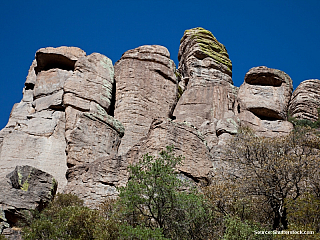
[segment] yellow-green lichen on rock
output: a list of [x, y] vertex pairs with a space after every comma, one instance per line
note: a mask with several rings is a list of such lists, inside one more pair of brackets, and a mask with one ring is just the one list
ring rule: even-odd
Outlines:
[[27, 178], [23, 183], [22, 180], [23, 182], [23, 177], [22, 173], [19, 172], [19, 169], [17, 173], [18, 175], [18, 180], [20, 187], [20, 189], [24, 191], [28, 191], [29, 185], [28, 179], [30, 178], [32, 171], [31, 172], [28, 176]]
[[228, 68], [232, 73], [232, 63], [230, 59], [226, 49], [224, 45], [219, 42], [218, 41], [213, 35], [211, 32], [200, 27], [195, 28], [191, 29], [185, 31], [183, 36], [180, 42], [181, 43], [188, 37], [196, 41], [200, 48], [203, 53], [228, 67]]

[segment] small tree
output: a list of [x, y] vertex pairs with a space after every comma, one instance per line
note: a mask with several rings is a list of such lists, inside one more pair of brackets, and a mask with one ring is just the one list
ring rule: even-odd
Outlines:
[[229, 175], [241, 188], [245, 194], [256, 196], [263, 196], [266, 200], [266, 202], [273, 211], [273, 229], [288, 229], [287, 210], [285, 203], [287, 199], [296, 200], [306, 188], [310, 178], [317, 170], [319, 166], [319, 137], [309, 128], [301, 128], [296, 130], [286, 137], [271, 138], [257, 137], [250, 129], [243, 129], [229, 144], [228, 158], [226, 160], [229, 165]]
[[[202, 194], [197, 193], [196, 189], [192, 187], [182, 180], [179, 179], [179, 174], [174, 168], [179, 164], [181, 164], [182, 156], [176, 157], [173, 153], [173, 147], [171, 146], [162, 151], [157, 158], [147, 154], [135, 165], [129, 166], [130, 176], [127, 186], [120, 188], [119, 200], [124, 208], [124, 213], [127, 224], [131, 226], [131, 229], [140, 228], [145, 228], [162, 232], [164, 237], [175, 239], [205, 239], [212, 234], [212, 228], [213, 218], [212, 213], [205, 200]], [[181, 189], [189, 189], [183, 191]]]

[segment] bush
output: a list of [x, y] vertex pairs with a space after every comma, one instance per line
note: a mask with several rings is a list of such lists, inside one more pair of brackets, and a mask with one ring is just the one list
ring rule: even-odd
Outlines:
[[[26, 216], [31, 220], [24, 223], [29, 223], [23, 230], [23, 235], [25, 240], [38, 239], [93, 239], [117, 239], [118, 236], [114, 236], [114, 224], [109, 220], [102, 216], [98, 210], [89, 209], [88, 207], [83, 206], [83, 201], [71, 194], [58, 194], [54, 200], [47, 209], [40, 213], [33, 214], [31, 219], [30, 216]], [[111, 230], [111, 234], [109, 234], [109, 230]]]
[[[136, 231], [140, 232], [153, 230], [152, 234], [156, 234], [160, 237], [160, 231], [165, 238], [180, 239], [205, 239], [213, 235], [213, 226], [214, 218], [211, 210], [203, 195], [198, 193], [196, 189], [186, 185], [183, 181], [178, 178], [178, 173], [175, 169], [176, 165], [181, 164], [182, 156], [176, 157], [173, 153], [173, 147], [167, 147], [167, 149], [159, 154], [158, 158], [145, 154], [138, 164], [129, 166], [130, 176], [127, 186], [119, 189], [120, 193], [120, 202], [123, 207], [123, 215], [126, 223], [125, 230], [131, 232]], [[181, 189], [189, 189], [184, 191]]]
[[248, 221], [242, 221], [237, 217], [233, 217], [229, 215], [225, 217], [225, 224], [226, 228], [225, 233], [223, 237], [223, 240], [245, 240], [250, 239], [254, 240], [271, 239], [274, 237], [271, 235], [259, 235], [254, 233], [254, 231], [259, 231], [263, 230], [256, 224], [251, 223]]

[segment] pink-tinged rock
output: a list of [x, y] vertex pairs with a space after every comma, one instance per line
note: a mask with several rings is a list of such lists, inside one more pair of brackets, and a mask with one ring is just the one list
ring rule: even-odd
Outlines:
[[118, 192], [116, 188], [120, 186], [124, 186], [127, 182], [128, 178], [128, 173], [127, 169], [128, 165], [126, 160], [124, 157], [116, 156], [108, 156], [108, 157], [96, 159], [94, 162], [81, 165], [69, 168], [66, 175], [68, 180], [68, 186], [65, 190], [66, 193], [72, 193], [83, 199], [86, 205], [92, 207], [96, 207], [107, 198], [115, 198], [118, 196]]
[[30, 119], [25, 121], [21, 120], [17, 120], [15, 125], [8, 126], [0, 132], [9, 130], [3, 139], [0, 151], [0, 178], [2, 178], [14, 169], [18, 165], [29, 165], [50, 173], [58, 180], [60, 192], [66, 185], [67, 181], [65, 175], [67, 169], [65, 152], [66, 146], [64, 126], [65, 126], [65, 117], [63, 113], [59, 111], [57, 112], [51, 111], [49, 112], [44, 111], [29, 115]]
[[61, 47], [57, 48], [44, 48], [37, 51], [35, 59], [30, 67], [23, 91], [23, 98], [20, 103], [15, 104], [11, 112], [7, 126], [0, 133], [0, 178], [4, 176], [15, 168], [16, 165], [28, 165], [36, 167], [53, 175], [59, 182], [58, 190], [60, 193], [67, 183], [65, 175], [67, 169], [66, 142], [65, 130], [66, 120], [63, 103], [63, 87], [67, 79], [72, 76], [75, 63], [79, 58], [85, 56], [85, 52], [78, 48], [70, 47]]
[[200, 182], [202, 184], [209, 184], [213, 169], [213, 163], [203, 137], [200, 132], [193, 127], [185, 123], [178, 123], [174, 122], [169, 119], [155, 119], [152, 123], [147, 135], [127, 153], [127, 159], [128, 163], [137, 163], [142, 156], [147, 153], [151, 155], [157, 156], [157, 154], [167, 146], [173, 145], [175, 149], [174, 151], [177, 156], [181, 155], [184, 157], [182, 165], [177, 168], [182, 174], [196, 182]]
[[302, 119], [313, 121], [318, 121], [318, 110], [320, 107], [320, 80], [316, 79], [312, 79], [310, 80], [306, 80], [300, 83], [291, 96], [291, 100], [289, 106], [289, 113], [291, 116], [301, 120]]
[[[78, 108], [83, 109], [84, 111], [88, 110], [83, 108], [84, 101], [98, 103], [102, 107], [108, 112], [111, 104], [114, 79], [114, 71], [112, 63], [110, 59], [103, 55], [98, 53], [92, 53], [91, 55], [81, 58], [76, 62], [75, 67], [75, 71], [71, 78], [68, 79], [64, 85], [64, 91], [69, 94], [67, 98], [65, 98], [64, 103], [67, 107], [69, 105]], [[83, 99], [81, 102], [79, 98]]]
[[91, 113], [78, 113], [76, 116], [76, 121], [73, 129], [66, 132], [67, 146], [66, 153], [67, 151], [67, 163], [69, 167], [80, 165], [93, 162], [99, 158], [107, 158], [108, 156], [116, 154], [120, 143], [120, 138], [123, 133], [123, 129], [121, 129], [121, 123], [114, 119], [110, 116], [101, 116], [97, 114]]
[[76, 61], [80, 58], [87, 55], [86, 54], [85, 52], [79, 48], [75, 47], [67, 47], [63, 46], [61, 47], [54, 48], [52, 47], [42, 48], [37, 51], [36, 53], [36, 57], [37, 65], [35, 69], [36, 74], [41, 71], [45, 71], [49, 69], [60, 68], [58, 69], [70, 70], [74, 71], [74, 66]]
[[290, 100], [293, 88], [291, 78], [287, 74], [282, 71], [275, 69], [273, 69], [262, 66], [263, 67], [256, 67], [249, 70], [245, 77], [244, 83], [240, 86], [238, 95], [238, 99], [241, 109], [250, 111], [262, 119], [266, 118], [282, 120], [286, 120], [287, 118], [288, 105]]
[[169, 52], [165, 47], [154, 45], [150, 46], [142, 46], [132, 50], [127, 51], [115, 65], [116, 99], [114, 115], [124, 126], [125, 130], [125, 134], [121, 142], [119, 150], [119, 154], [124, 154], [143, 137], [148, 133], [151, 123], [155, 117], [170, 117], [177, 100], [177, 80], [175, 74], [175, 64], [169, 57]]
[[237, 103], [237, 111], [242, 125], [251, 127], [254, 130], [261, 136], [270, 136], [268, 137], [279, 136], [289, 134], [293, 127], [291, 123], [287, 122], [287, 117], [288, 107], [293, 88], [291, 79], [287, 74], [282, 71], [261, 66], [250, 69], [248, 73], [246, 74], [244, 83], [239, 88]]
[[230, 60], [226, 49], [223, 44], [219, 43], [212, 33], [202, 28], [193, 28], [195, 29], [186, 30], [180, 42], [179, 55], [178, 54], [179, 64], [178, 72], [181, 74], [180, 88], [183, 92], [177, 104], [173, 114], [177, 122], [187, 122], [194, 126], [201, 132], [205, 139], [210, 150], [219, 143], [219, 137], [222, 133], [235, 134], [239, 125], [239, 121], [234, 113], [238, 88], [233, 86], [232, 75], [232, 64]]
[[61, 69], [56, 68], [54, 69], [50, 69], [46, 71], [42, 71], [37, 74], [36, 81], [34, 88], [34, 97], [37, 98], [51, 94], [63, 89], [64, 83], [65, 85], [66, 80], [72, 76], [73, 72]]

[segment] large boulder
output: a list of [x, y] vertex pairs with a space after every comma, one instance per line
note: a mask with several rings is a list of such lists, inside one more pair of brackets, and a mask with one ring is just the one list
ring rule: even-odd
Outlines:
[[252, 128], [259, 134], [263, 136], [276, 136], [289, 134], [292, 129], [292, 124], [287, 121], [287, 115], [289, 103], [293, 88], [291, 79], [287, 74], [282, 71], [261, 66], [262, 67], [256, 67], [249, 70], [245, 77], [244, 83], [240, 86], [237, 99], [237, 113], [241, 121], [241, 124]]
[[181, 74], [181, 80], [179, 86], [183, 92], [178, 102], [173, 114], [177, 122], [187, 122], [199, 129], [205, 138], [210, 149], [211, 149], [226, 137], [222, 134], [228, 135], [237, 133], [238, 121], [234, 113], [234, 109], [238, 89], [233, 85], [232, 76], [232, 64], [224, 45], [218, 42], [212, 33], [202, 28], [193, 28], [195, 29], [186, 30], [180, 42], [179, 55], [178, 54], [179, 64], [178, 72]]
[[150, 127], [151, 123], [155, 117], [171, 117], [175, 105], [177, 100], [177, 96], [178, 84], [175, 73], [175, 64], [170, 58], [170, 54], [166, 48], [161, 46], [154, 45], [150, 46], [142, 46], [124, 53], [119, 61], [115, 65], [116, 97], [114, 115], [124, 126], [125, 130], [125, 134], [122, 140], [119, 150], [120, 155], [124, 154], [143, 137], [145, 137]]
[[316, 79], [312, 79], [310, 80], [306, 80], [300, 83], [293, 93], [291, 99], [289, 107], [289, 113], [291, 116], [301, 120], [304, 119], [312, 121], [317, 121], [319, 113], [320, 105], [320, 80]]
[[8, 228], [18, 222], [21, 219], [23, 210], [37, 210], [41, 211], [53, 198], [57, 189], [57, 182], [52, 175], [30, 166], [24, 165], [26, 166], [16, 166], [13, 172], [9, 173], [6, 177], [0, 180], [1, 184], [0, 193], [0, 235], [3, 228]]

